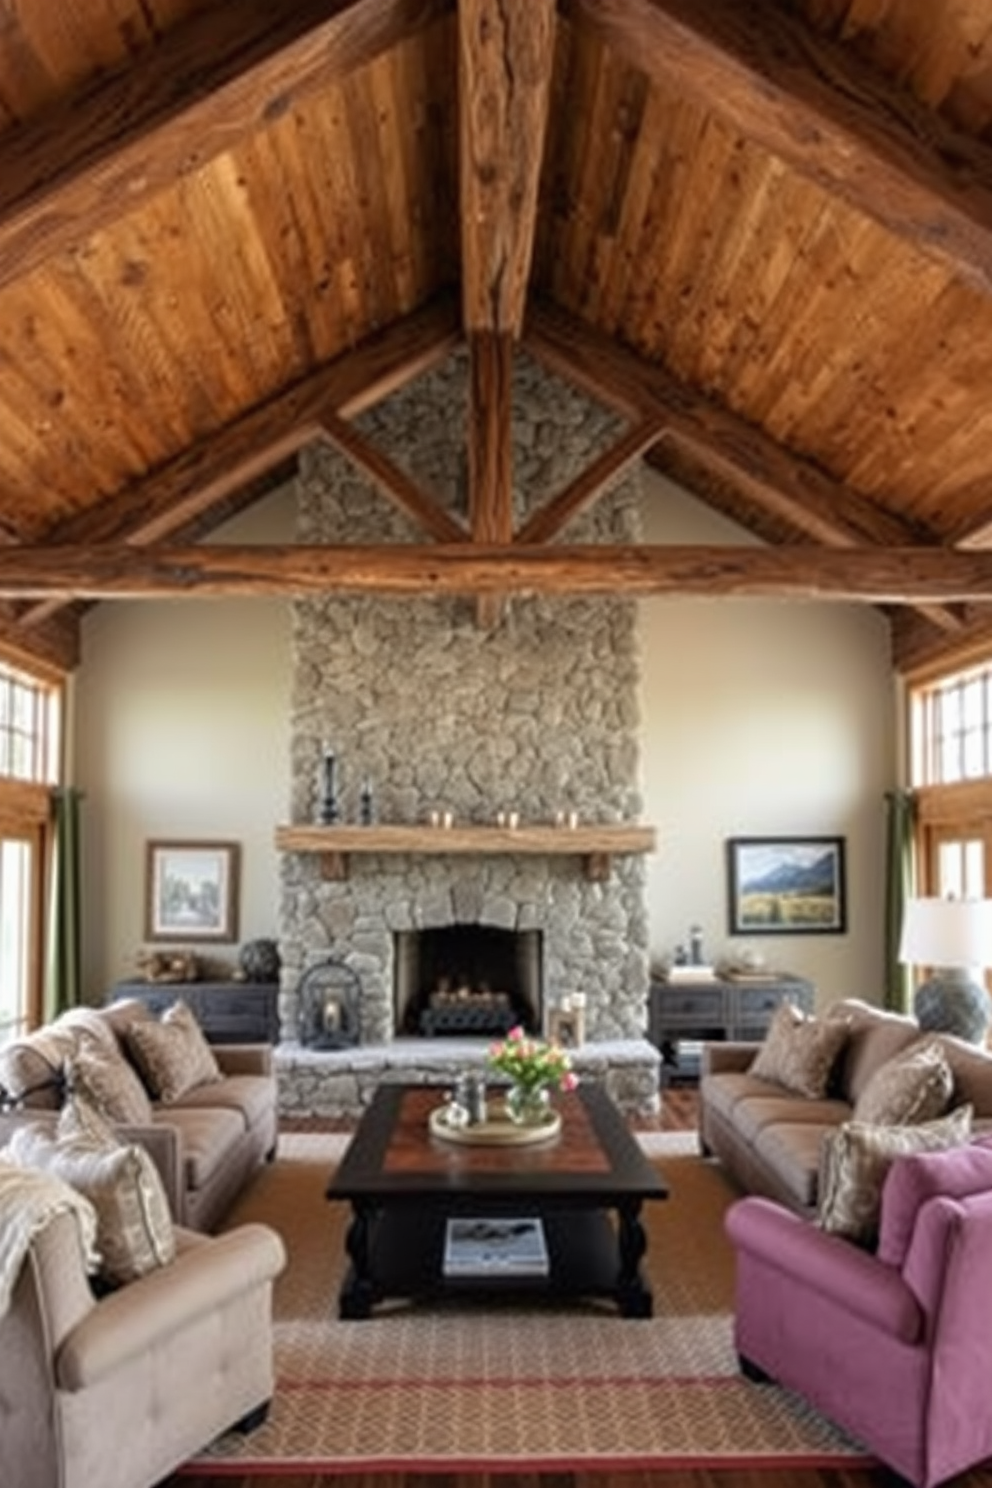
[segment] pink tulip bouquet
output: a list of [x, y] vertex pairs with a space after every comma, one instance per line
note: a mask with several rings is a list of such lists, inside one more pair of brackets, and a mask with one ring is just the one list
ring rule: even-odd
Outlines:
[[489, 1048], [487, 1062], [490, 1068], [505, 1075], [516, 1085], [529, 1091], [545, 1087], [569, 1091], [577, 1087], [578, 1079], [572, 1069], [570, 1055], [556, 1042], [547, 1043], [528, 1037], [520, 1025], [509, 1030], [504, 1040], [493, 1043]]

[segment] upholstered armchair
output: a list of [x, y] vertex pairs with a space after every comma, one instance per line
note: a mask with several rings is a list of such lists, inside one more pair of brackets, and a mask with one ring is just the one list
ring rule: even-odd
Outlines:
[[213, 1239], [177, 1229], [177, 1257], [169, 1264], [97, 1300], [89, 1286], [74, 1216], [61, 1212], [33, 1237], [0, 1326], [0, 1478], [10, 1488], [149, 1488], [231, 1426], [248, 1428], [263, 1421], [273, 1390], [271, 1287], [286, 1258], [278, 1234], [261, 1225], [246, 1225]]
[[[743, 1372], [757, 1381], [770, 1379], [799, 1394], [917, 1488], [930, 1488], [992, 1455], [992, 1415], [988, 1402], [988, 1382], [992, 1375], [992, 1188], [966, 1196], [925, 1195], [913, 1214], [904, 1207], [897, 1219], [884, 1220], [878, 1253], [863, 1249], [766, 1199], [748, 1196], [730, 1208], [725, 1225], [736, 1251], [735, 1341]], [[987, 1162], [968, 1152], [962, 1166]]]

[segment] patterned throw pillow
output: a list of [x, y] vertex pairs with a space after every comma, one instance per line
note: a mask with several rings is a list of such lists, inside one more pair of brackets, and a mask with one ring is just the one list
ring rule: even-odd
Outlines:
[[791, 1003], [783, 1003], [775, 1012], [763, 1043], [750, 1067], [750, 1073], [756, 1077], [776, 1083], [797, 1094], [814, 1099], [823, 1098], [826, 1094], [835, 1063], [848, 1037], [849, 1025], [845, 1019], [837, 1017], [819, 1019], [805, 1014]]
[[953, 1074], [942, 1047], [936, 1040], [928, 1040], [883, 1063], [869, 1079], [854, 1106], [853, 1119], [875, 1125], [913, 1124], [932, 1120], [944, 1114], [952, 1100], [954, 1085]]
[[964, 1104], [940, 1120], [915, 1125], [877, 1126], [850, 1120], [824, 1138], [821, 1158], [819, 1224], [824, 1231], [841, 1236], [867, 1248], [877, 1245], [883, 1185], [893, 1159], [903, 1154], [950, 1149], [971, 1141], [972, 1106]]
[[60, 1115], [56, 1138], [38, 1124], [17, 1127], [2, 1155], [18, 1166], [53, 1173], [91, 1202], [97, 1217], [96, 1244], [101, 1257], [100, 1277], [110, 1285], [122, 1285], [171, 1262], [175, 1254], [175, 1239], [165, 1190], [156, 1166], [146, 1150], [135, 1144], [121, 1144], [104, 1121], [83, 1103], [69, 1097]]
[[166, 1104], [177, 1101], [183, 1094], [199, 1085], [215, 1082], [223, 1078], [215, 1057], [193, 1014], [186, 1004], [178, 1001], [168, 1009], [160, 1022], [139, 1022], [129, 1027], [127, 1035], [128, 1046], [152, 1095]]
[[105, 1047], [84, 1039], [65, 1065], [67, 1088], [97, 1110], [107, 1121], [133, 1125], [148, 1125], [153, 1119], [151, 1103], [138, 1075], [122, 1055], [116, 1052], [108, 1053]]

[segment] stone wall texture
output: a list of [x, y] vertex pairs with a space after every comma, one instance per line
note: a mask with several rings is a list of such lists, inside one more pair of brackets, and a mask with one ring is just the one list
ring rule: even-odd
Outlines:
[[[632, 601], [510, 597], [495, 628], [480, 627], [472, 600], [358, 598], [295, 601], [291, 819], [298, 823], [318, 820], [323, 749], [335, 751], [342, 820], [358, 822], [362, 782], [372, 786], [376, 818], [383, 822], [425, 822], [432, 811], [451, 811], [457, 822], [492, 823], [498, 811], [518, 811], [521, 822], [551, 822], [558, 811], [575, 811], [587, 823], [640, 820], [637, 616]], [[639, 855], [617, 857], [607, 882], [588, 882], [578, 857], [353, 855], [347, 881], [324, 881], [317, 855], [286, 853], [281, 864], [282, 1027], [284, 1039], [295, 1037], [298, 979], [312, 964], [332, 958], [347, 963], [362, 980], [361, 1043], [387, 1043], [393, 1036], [393, 932], [463, 922], [544, 931], [544, 1003], [553, 1008], [565, 994], [586, 993], [589, 1040], [638, 1038], [646, 1026], [648, 947], [644, 861]], [[514, 501], [517, 522], [567, 485], [623, 428], [617, 418], [519, 356], [513, 389]], [[357, 421], [364, 434], [465, 522], [466, 357], [460, 352], [435, 371], [391, 397]], [[373, 484], [330, 447], [313, 445], [300, 458], [297, 537], [301, 543], [420, 543], [428, 540]], [[637, 542], [639, 495], [636, 469], [568, 526], [563, 542]]]

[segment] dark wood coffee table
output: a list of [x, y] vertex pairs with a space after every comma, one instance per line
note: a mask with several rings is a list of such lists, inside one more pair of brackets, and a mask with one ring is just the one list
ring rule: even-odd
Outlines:
[[[517, 1146], [474, 1146], [451, 1142], [430, 1133], [429, 1114], [446, 1100], [445, 1088], [386, 1084], [379, 1087], [326, 1191], [328, 1200], [350, 1202], [353, 1211], [345, 1242], [350, 1264], [338, 1298], [341, 1319], [368, 1319], [376, 1303], [388, 1300], [478, 1296], [486, 1299], [512, 1292], [538, 1297], [609, 1299], [622, 1316], [644, 1318], [652, 1314], [652, 1295], [640, 1267], [648, 1243], [639, 1217], [643, 1201], [667, 1198], [667, 1185], [644, 1156], [616, 1105], [601, 1086], [591, 1083], [554, 1099], [563, 1121], [560, 1134], [546, 1142]], [[544, 1228], [549, 1260], [548, 1275], [451, 1277], [442, 1268], [447, 1219], [458, 1216], [540, 1217]]]

